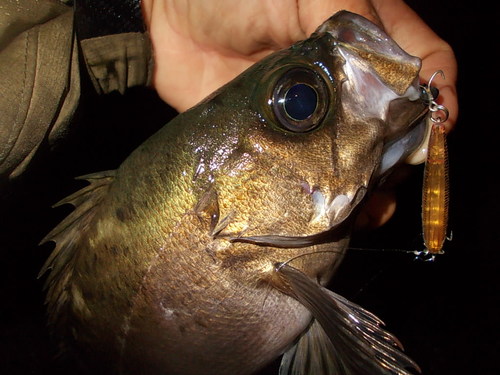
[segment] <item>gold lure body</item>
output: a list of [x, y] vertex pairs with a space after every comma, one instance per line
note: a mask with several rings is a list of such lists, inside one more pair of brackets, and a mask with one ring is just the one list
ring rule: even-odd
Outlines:
[[426, 251], [432, 254], [438, 254], [442, 253], [443, 242], [446, 238], [448, 215], [449, 185], [448, 178], [448, 161], [445, 126], [441, 123], [433, 123], [432, 125], [428, 148], [428, 154], [425, 166], [422, 202], [422, 216], [424, 243], [426, 247]]

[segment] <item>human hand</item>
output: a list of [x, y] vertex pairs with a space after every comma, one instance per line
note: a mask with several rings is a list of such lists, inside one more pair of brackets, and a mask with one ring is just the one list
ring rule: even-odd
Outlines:
[[[446, 124], [449, 130], [456, 122], [458, 107], [455, 82], [457, 73], [456, 61], [451, 47], [431, 30], [416, 13], [401, 0], [252, 0], [212, 0], [208, 1], [186, 0], [143, 0], [143, 10], [152, 41], [155, 58], [155, 68], [153, 83], [161, 98], [179, 111], [184, 111], [233, 78], [254, 63], [270, 53], [289, 46], [295, 42], [306, 38], [327, 18], [342, 9], [357, 13], [383, 26], [386, 31], [405, 51], [422, 59], [421, 80], [426, 81], [436, 70], [443, 70], [447, 80], [436, 80], [434, 84], [440, 91], [440, 103], [448, 108], [450, 116]], [[379, 226], [390, 218], [395, 208], [395, 198], [389, 191], [376, 193], [360, 216], [363, 226]]]
[[443, 103], [450, 111], [449, 127], [455, 122], [458, 111], [455, 86], [456, 74], [456, 63], [451, 47], [436, 35], [402, 0], [309, 0], [305, 1], [287, 0], [272, 1], [266, 0], [213, 0], [209, 1], [165, 0], [143, 0], [143, 8], [147, 25], [152, 39], [155, 56], [154, 86], [162, 98], [179, 111], [184, 111], [233, 78], [254, 63], [272, 52], [287, 47], [297, 41], [308, 37], [323, 21], [341, 9], [352, 11], [382, 25], [391, 37], [407, 52], [424, 59], [421, 74], [422, 80], [427, 80], [434, 71], [441, 69], [446, 73], [446, 81], [436, 81]]

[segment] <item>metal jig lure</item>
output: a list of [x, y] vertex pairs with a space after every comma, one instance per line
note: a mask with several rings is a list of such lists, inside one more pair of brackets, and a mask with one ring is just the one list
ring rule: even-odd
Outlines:
[[449, 115], [448, 109], [442, 105], [437, 104], [436, 100], [438, 94], [433, 94], [431, 84], [436, 75], [439, 74], [444, 78], [443, 72], [439, 70], [432, 75], [427, 85], [421, 85], [426, 95], [429, 105], [429, 114], [428, 119], [431, 130], [428, 146], [427, 157], [425, 164], [422, 200], [422, 220], [424, 244], [426, 248], [423, 252], [424, 255], [429, 255], [433, 258], [435, 254], [442, 254], [443, 243], [446, 238], [448, 215], [449, 183], [448, 178], [448, 167], [445, 124]]

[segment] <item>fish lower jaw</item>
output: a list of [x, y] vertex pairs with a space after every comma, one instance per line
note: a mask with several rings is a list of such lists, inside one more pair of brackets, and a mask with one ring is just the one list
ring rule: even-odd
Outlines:
[[[383, 151], [380, 164], [378, 171], [378, 175], [382, 175], [399, 162], [404, 161], [410, 164], [419, 164], [425, 160], [426, 150], [426, 138], [425, 134], [426, 130], [426, 122], [423, 118], [419, 123], [410, 130], [407, 134], [387, 145], [386, 146]], [[422, 148], [425, 151], [421, 151]]]
[[418, 126], [421, 126], [425, 128], [425, 133], [421, 142], [419, 146], [406, 158], [405, 162], [412, 165], [417, 165], [422, 163], [426, 161], [427, 155], [429, 142], [432, 125], [433, 123], [428, 116], [427, 119], [422, 121]]

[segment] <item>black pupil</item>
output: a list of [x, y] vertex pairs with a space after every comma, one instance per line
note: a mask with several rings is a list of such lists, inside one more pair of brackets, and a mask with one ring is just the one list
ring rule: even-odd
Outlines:
[[310, 85], [300, 83], [293, 86], [285, 93], [284, 108], [289, 117], [297, 121], [305, 120], [311, 116], [316, 109], [317, 103], [317, 93]]

